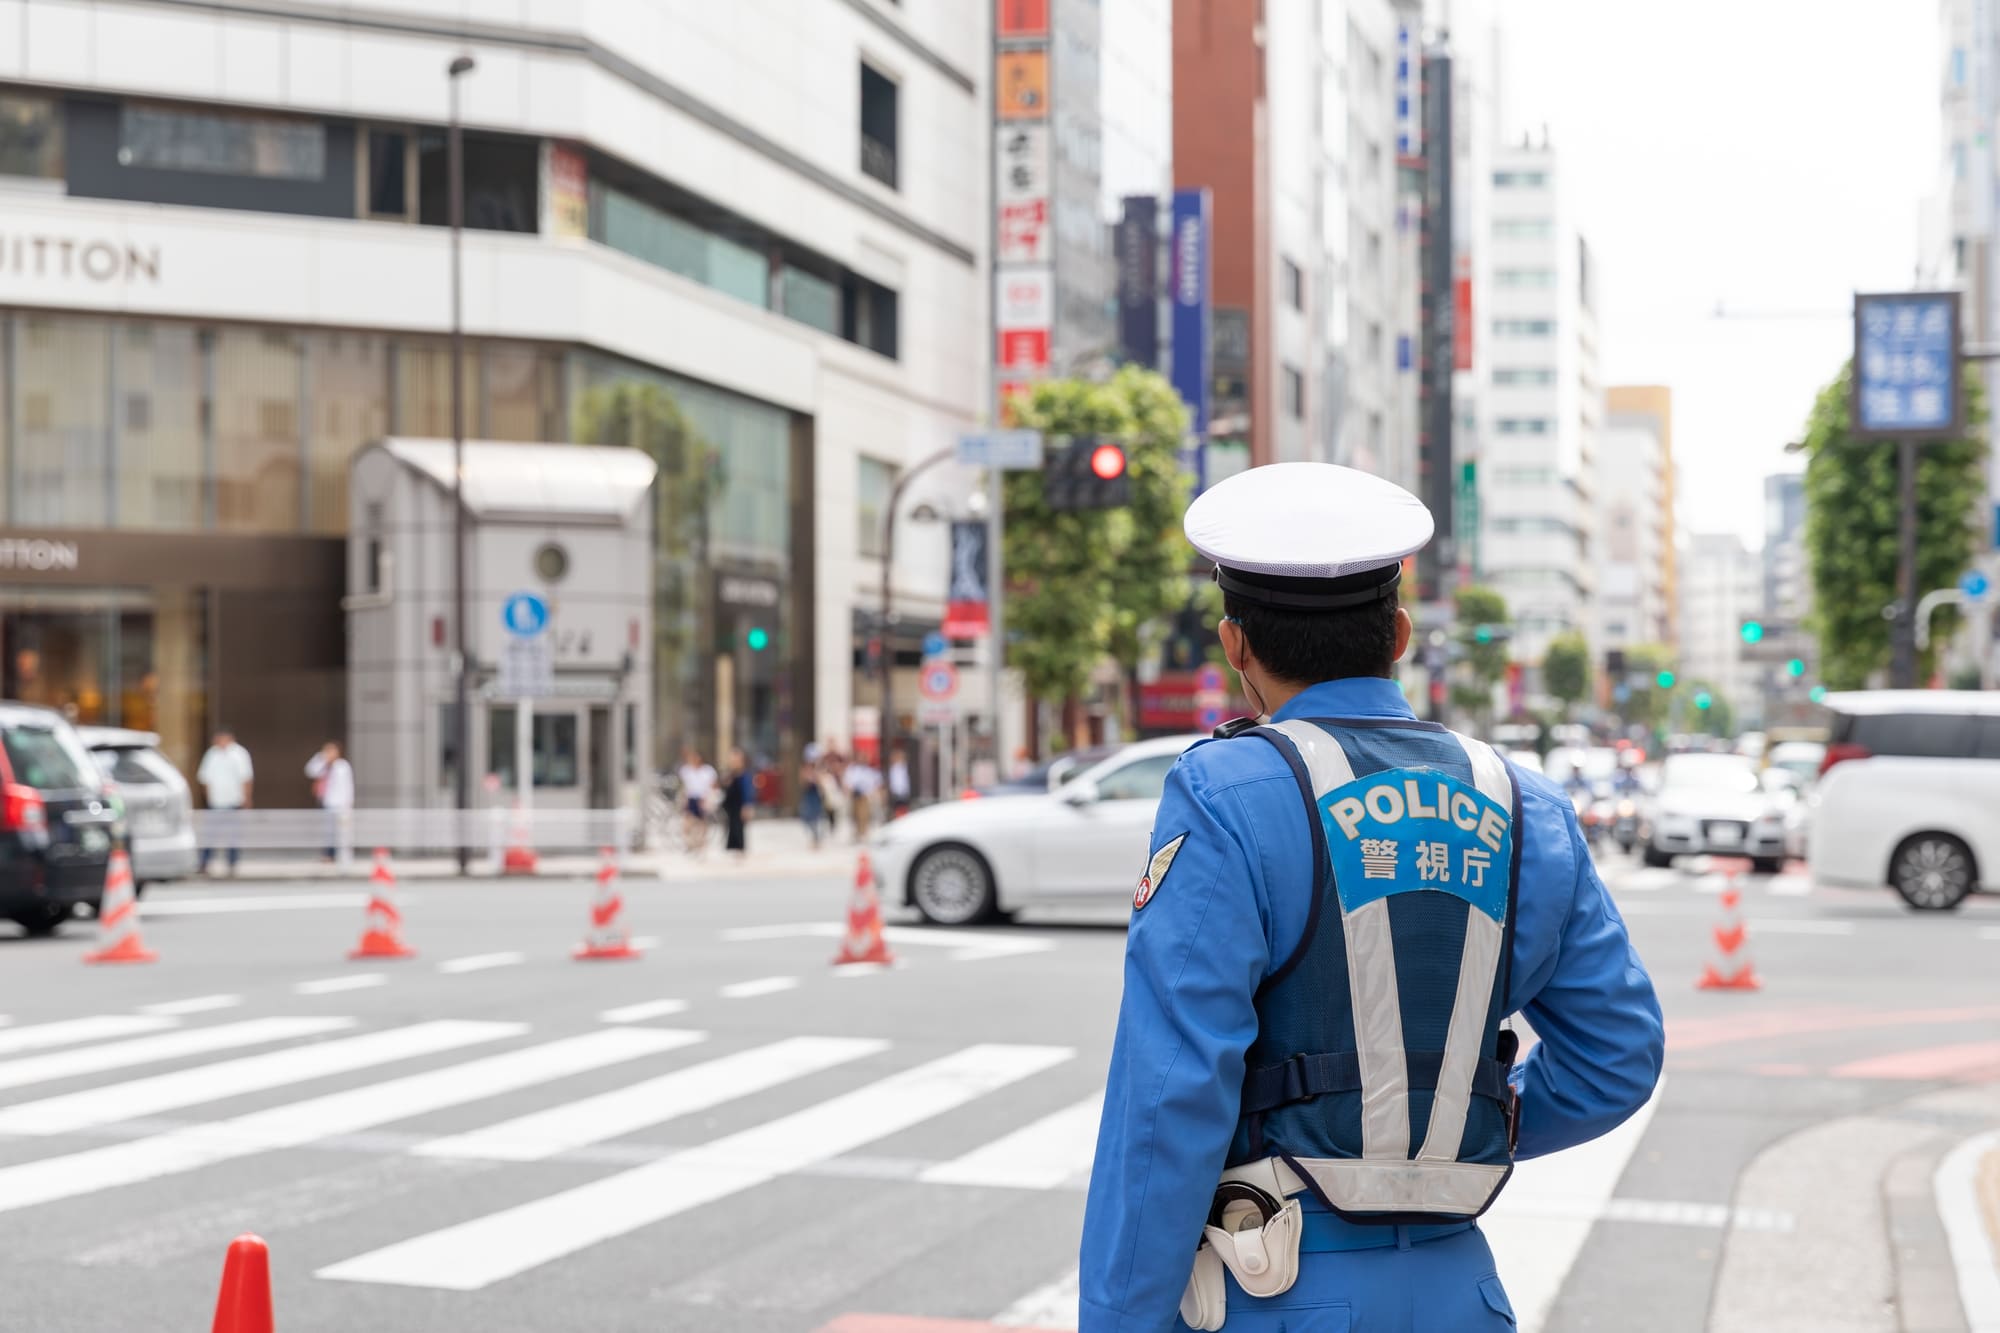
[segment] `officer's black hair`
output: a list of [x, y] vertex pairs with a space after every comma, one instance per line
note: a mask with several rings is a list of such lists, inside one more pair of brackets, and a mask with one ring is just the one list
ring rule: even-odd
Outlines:
[[1225, 615], [1237, 621], [1257, 661], [1277, 679], [1300, 686], [1342, 678], [1367, 677], [1388, 678], [1394, 674], [1398, 597], [1393, 593], [1359, 607], [1328, 611], [1286, 611], [1250, 602], [1224, 592]]

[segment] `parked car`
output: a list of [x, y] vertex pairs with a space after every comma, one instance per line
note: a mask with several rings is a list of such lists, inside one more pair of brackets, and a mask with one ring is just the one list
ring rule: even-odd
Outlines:
[[1055, 789], [1074, 773], [1116, 752], [1118, 746], [1097, 746], [1068, 751], [1029, 768], [1019, 776], [976, 789], [977, 796], [1044, 794]]
[[1823, 766], [1827, 747], [1823, 742], [1791, 740], [1774, 743], [1763, 756], [1766, 769], [1780, 769], [1798, 776], [1808, 786], [1817, 776]]
[[1830, 738], [1814, 794], [1809, 852], [1812, 875], [1816, 883], [1865, 887], [1891, 886], [1914, 909], [1949, 911], [1978, 889], [2000, 889], [2000, 693], [1945, 691], [1860, 691], [1829, 695], [1825, 702], [1833, 714]]
[[1647, 800], [1640, 836], [1645, 865], [1665, 868], [1679, 855], [1709, 854], [1750, 857], [1758, 873], [1774, 873], [1783, 868], [1787, 796], [1764, 785], [1753, 760], [1738, 754], [1671, 754], [1661, 766], [1659, 791]]
[[1129, 902], [1144, 861], [1153, 820], [1168, 772], [1184, 750], [1202, 737], [1187, 735], [1134, 742], [1074, 774], [1053, 791], [938, 804], [914, 812], [885, 826], [870, 842], [874, 870], [889, 899], [910, 903], [934, 924], [959, 925], [1005, 916], [1030, 901], [1108, 903]]
[[198, 857], [191, 792], [185, 778], [159, 750], [159, 737], [154, 733], [117, 728], [82, 727], [77, 730], [122, 809], [136, 890], [141, 893], [151, 884], [190, 877], [196, 872]]
[[110, 854], [123, 832], [95, 765], [72, 726], [59, 714], [43, 707], [0, 701], [0, 917], [11, 919], [31, 935], [51, 934], [83, 903], [95, 911], [101, 901]]

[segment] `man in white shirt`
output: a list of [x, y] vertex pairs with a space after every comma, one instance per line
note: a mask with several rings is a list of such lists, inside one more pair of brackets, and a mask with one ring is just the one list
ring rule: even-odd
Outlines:
[[866, 842], [873, 813], [873, 804], [883, 784], [881, 772], [864, 760], [858, 757], [847, 765], [844, 775], [844, 782], [849, 798], [856, 842]]
[[[240, 854], [233, 812], [249, 808], [252, 804], [253, 766], [249, 752], [237, 743], [230, 728], [224, 727], [217, 731], [197, 770], [197, 779], [204, 787], [208, 808], [218, 814], [214, 830], [214, 841], [225, 845], [230, 875], [236, 874]], [[212, 847], [203, 846], [200, 857], [200, 873], [207, 873]]]
[[709, 818], [719, 779], [715, 768], [703, 760], [698, 751], [690, 746], [684, 748], [678, 775], [681, 786], [686, 846], [692, 855], [699, 856], [705, 848], [709, 830]]
[[329, 818], [331, 837], [324, 859], [345, 868], [351, 861], [351, 823], [354, 800], [354, 781], [352, 767], [344, 757], [339, 741], [329, 741], [308, 760], [305, 775], [312, 780], [315, 794]]

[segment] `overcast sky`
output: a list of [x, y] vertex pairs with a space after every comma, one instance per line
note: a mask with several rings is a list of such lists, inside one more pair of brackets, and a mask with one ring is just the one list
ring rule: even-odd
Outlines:
[[[1781, 452], [1799, 434], [1816, 390], [1835, 374], [1852, 341], [1846, 313], [1856, 289], [1908, 287], [1918, 260], [1918, 206], [1937, 183], [1940, 91], [1936, 5], [1923, 0], [1496, 0], [1504, 37], [1503, 114], [1512, 134], [1546, 123], [1601, 273], [1600, 342], [1604, 383], [1665, 383], [1673, 387], [1681, 517], [1691, 531], [1734, 530], [1753, 545], [1762, 542], [1761, 477], [1799, 464]], [[1713, 319], [1717, 303], [1755, 318]]]

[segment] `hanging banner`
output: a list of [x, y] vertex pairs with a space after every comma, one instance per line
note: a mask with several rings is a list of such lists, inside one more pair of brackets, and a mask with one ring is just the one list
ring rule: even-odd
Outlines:
[[1210, 193], [1206, 187], [1176, 191], [1173, 197], [1170, 263], [1171, 272], [1173, 357], [1171, 383], [1189, 409], [1198, 450], [1206, 439], [1210, 418], [1211, 366]]
[[1120, 360], [1154, 370], [1159, 363], [1157, 201], [1151, 196], [1125, 196], [1121, 220], [1114, 233], [1114, 256], [1118, 274], [1118, 319]]
[[988, 527], [981, 520], [955, 520], [951, 525], [951, 555], [945, 614], [941, 630], [949, 638], [973, 638], [986, 635], [991, 625], [988, 574]]
[[1046, 119], [1049, 114], [1048, 53], [1045, 48], [1020, 50], [1005, 50], [999, 53], [996, 66], [996, 114], [1001, 121]]

